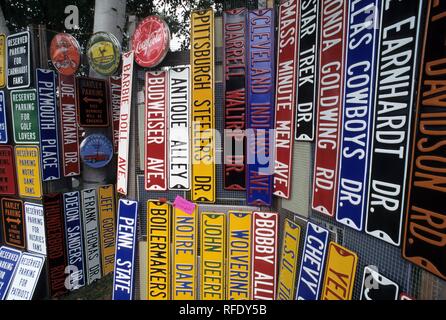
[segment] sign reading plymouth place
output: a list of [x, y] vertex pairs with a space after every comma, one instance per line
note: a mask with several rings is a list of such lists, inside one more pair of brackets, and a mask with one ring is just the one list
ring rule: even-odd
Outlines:
[[6, 35], [4, 34], [0, 34], [0, 88], [4, 88], [6, 85], [6, 71], [7, 73], [6, 66], [6, 54], [7, 56], [6, 47]]
[[116, 232], [115, 211], [114, 185], [105, 185], [98, 188], [98, 202], [101, 248], [101, 256], [102, 274], [105, 276], [113, 271], [115, 259], [115, 246]]
[[3, 225], [3, 236], [5, 244], [21, 249], [25, 249], [25, 220], [23, 205], [22, 200], [2, 198], [1, 201], [2, 223]]
[[88, 43], [87, 48], [87, 54], [90, 66], [99, 74], [105, 76], [110, 76], [114, 74], [117, 70], [119, 66], [120, 62], [121, 50], [120, 44], [116, 37], [112, 34], [107, 32], [98, 32], [93, 34]]
[[39, 132], [39, 112], [37, 104], [37, 94], [35, 89], [30, 89], [28, 90], [23, 90], [11, 91], [11, 103], [12, 117], [14, 136], [14, 140], [16, 144], [39, 144], [40, 135]]
[[112, 107], [112, 116], [113, 134], [113, 138], [114, 152], [116, 153], [118, 152], [119, 136], [119, 126], [120, 114], [121, 92], [121, 76], [113, 76], [109, 78], [109, 85], [110, 99]]
[[248, 44], [248, 78], [247, 85], [248, 89], [247, 106], [247, 200], [249, 205], [266, 206], [272, 206], [274, 159], [274, 146], [272, 142], [271, 129], [274, 129], [274, 33], [274, 10], [270, 9], [252, 10], [248, 15], [248, 32], [250, 40]]
[[50, 47], [50, 55], [51, 61], [54, 66], [61, 76], [73, 76], [79, 68], [81, 57], [79, 44], [75, 38], [71, 35], [67, 33], [59, 33], [54, 36], [51, 42]]
[[7, 36], [7, 88], [10, 90], [29, 87], [31, 83], [31, 77], [30, 44], [31, 40], [29, 31], [25, 31]]
[[17, 192], [16, 176], [14, 158], [14, 152], [12, 146], [0, 146], [0, 165], [1, 163], [0, 172], [0, 194], [5, 195], [15, 195]]
[[214, 132], [215, 126], [214, 75], [214, 13], [212, 9], [207, 10], [197, 11], [192, 12], [191, 21], [191, 54], [192, 118], [192, 201], [215, 203], [216, 191], [215, 162], [216, 158], [215, 153], [215, 136]]
[[228, 190], [245, 190], [246, 186], [245, 171], [246, 139], [244, 132], [246, 128], [246, 21], [247, 11], [244, 7], [240, 9], [228, 10], [223, 13], [224, 25], [224, 72], [225, 76], [224, 83], [224, 126], [225, 130], [224, 135], [224, 188]]
[[5, 95], [4, 91], [0, 91], [0, 144], [4, 144], [8, 143], [8, 132], [7, 121], [6, 106]]
[[15, 156], [17, 171], [17, 181], [19, 188], [19, 196], [27, 198], [42, 198], [42, 188], [40, 164], [40, 152], [38, 146], [15, 146]]
[[107, 127], [109, 124], [107, 91], [107, 82], [104, 80], [81, 77], [77, 77], [77, 97], [78, 119], [80, 127]]
[[27, 250], [31, 252], [37, 253], [43, 255], [47, 255], [45, 226], [44, 209], [42, 205], [31, 203], [25, 202], [24, 207], [26, 230], [26, 234]]

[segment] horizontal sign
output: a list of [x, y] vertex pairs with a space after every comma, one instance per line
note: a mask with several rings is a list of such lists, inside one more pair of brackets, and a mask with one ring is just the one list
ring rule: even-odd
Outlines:
[[[8, 130], [7, 121], [6, 106], [5, 95], [4, 91], [0, 91], [0, 144], [4, 144], [8, 143]], [[1, 36], [0, 34], [0, 38], [1, 40]], [[1, 48], [1, 43], [0, 46]]]
[[109, 124], [107, 86], [107, 82], [104, 80], [82, 77], [77, 77], [77, 97], [78, 119], [80, 127], [107, 127]]
[[39, 147], [35, 146], [15, 146], [15, 157], [17, 169], [17, 181], [19, 188], [19, 196], [27, 198], [42, 198], [42, 189], [40, 165], [40, 154]]
[[113, 271], [115, 260], [116, 224], [115, 218], [116, 214], [116, 209], [114, 187], [113, 185], [105, 185], [98, 188], [98, 199], [99, 219], [100, 233], [101, 255], [102, 274], [105, 276]]
[[116, 154], [118, 152], [119, 138], [119, 130], [120, 114], [121, 92], [121, 76], [113, 76], [109, 78], [109, 83], [110, 87], [109, 88], [112, 113], [113, 138], [114, 150]]
[[22, 254], [21, 251], [6, 247], [2, 246], [4, 247], [0, 247], [0, 300], [4, 300], [7, 294], [11, 281], [12, 281], [14, 272]]
[[117, 219], [117, 235], [114, 272], [112, 300], [132, 300], [133, 298], [134, 275], [136, 258], [135, 254], [136, 246], [138, 202], [126, 200], [119, 200]]
[[216, 185], [215, 167], [216, 157], [215, 136], [214, 132], [215, 126], [214, 75], [214, 13], [212, 9], [207, 10], [195, 11], [191, 14], [191, 77], [192, 101], [191, 100], [192, 111], [192, 200], [196, 202], [201, 202], [214, 203], [216, 199]]
[[383, 276], [371, 266], [366, 266], [364, 270], [363, 278], [362, 283], [361, 296], [360, 300], [371, 300], [375, 301], [386, 300], [398, 300], [399, 286], [395, 283], [387, 278]]
[[24, 207], [26, 230], [26, 234], [27, 250], [30, 252], [37, 253], [43, 255], [47, 255], [47, 245], [45, 229], [45, 224], [44, 209], [42, 205], [33, 203], [25, 202]]
[[29, 87], [31, 83], [31, 63], [30, 59], [31, 53], [31, 45], [30, 32], [28, 31], [18, 33], [7, 36], [7, 86], [9, 90]]
[[21, 200], [13, 199], [1, 198], [1, 210], [3, 229], [3, 233], [4, 243], [10, 246], [17, 247], [15, 248], [25, 249], [26, 238], [25, 231], [25, 221], [23, 203]]
[[4, 34], [0, 34], [0, 88], [4, 88], [6, 85], [6, 71], [7, 73], [6, 66], [6, 58], [7, 54], [6, 41], [6, 35]]
[[15, 176], [16, 178], [16, 169], [14, 159], [14, 151], [12, 146], [0, 146], [0, 165], [1, 163], [0, 172], [0, 194], [7, 195], [15, 195], [17, 192], [17, 186]]
[[324, 268], [329, 236], [329, 231], [310, 222], [307, 225], [302, 261], [300, 268], [299, 279], [296, 296], [296, 300], [319, 300], [320, 294], [320, 290], [322, 286], [322, 279]]
[[37, 93], [35, 89], [25, 90], [11, 91], [11, 104], [14, 139], [15, 143], [20, 144], [39, 144], [40, 139], [39, 126], [39, 111], [37, 103]]

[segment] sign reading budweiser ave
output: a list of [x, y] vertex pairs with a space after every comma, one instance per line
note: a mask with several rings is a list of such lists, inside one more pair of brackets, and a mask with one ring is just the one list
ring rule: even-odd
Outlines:
[[315, 158], [313, 186], [312, 209], [333, 217], [335, 213], [335, 208], [337, 192], [337, 183], [340, 134], [339, 135], [342, 112], [342, 95], [344, 84], [345, 39], [347, 15], [348, 10], [346, 1], [330, 0], [322, 0], [322, 15], [320, 43], [319, 89], [318, 116]]
[[145, 123], [145, 189], [148, 191], [163, 191], [167, 190], [167, 167], [166, 163], [167, 155], [167, 145], [166, 141], [167, 131], [167, 119], [166, 115], [168, 100], [168, 71], [150, 71], [146, 73], [146, 111], [144, 119]]
[[109, 78], [109, 88], [110, 98], [112, 109], [112, 118], [113, 138], [114, 152], [116, 153], [118, 152], [119, 138], [119, 132], [120, 114], [121, 92], [121, 76], [113, 76]]

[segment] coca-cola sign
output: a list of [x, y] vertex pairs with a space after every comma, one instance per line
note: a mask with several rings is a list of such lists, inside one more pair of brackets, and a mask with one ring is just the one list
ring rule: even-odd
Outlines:
[[142, 21], [138, 26], [133, 36], [132, 44], [136, 63], [142, 67], [153, 67], [159, 64], [165, 57], [169, 48], [170, 40], [170, 31], [166, 22], [157, 16], [149, 16]]

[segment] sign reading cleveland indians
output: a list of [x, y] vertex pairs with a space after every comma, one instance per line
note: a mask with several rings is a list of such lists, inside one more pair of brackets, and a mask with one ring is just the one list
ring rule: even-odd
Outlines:
[[313, 209], [330, 216], [334, 216], [336, 197], [338, 168], [340, 119], [341, 119], [342, 92], [344, 85], [344, 63], [345, 37], [347, 14], [347, 5], [345, 0], [322, 0], [322, 20], [319, 77], [320, 81], [319, 91], [317, 136], [316, 145], [312, 205]]

